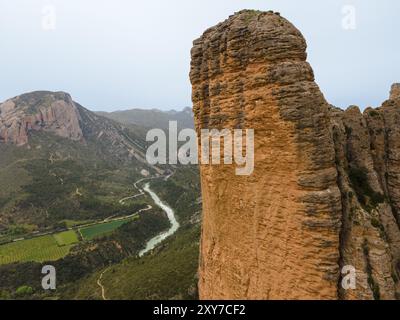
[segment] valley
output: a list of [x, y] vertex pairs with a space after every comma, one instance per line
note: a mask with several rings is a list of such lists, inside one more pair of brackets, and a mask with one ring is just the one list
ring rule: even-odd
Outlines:
[[167, 204], [163, 203], [157, 195], [150, 189], [150, 185], [147, 182], [143, 189], [150, 195], [156, 205], [162, 209], [166, 214], [170, 222], [171, 226], [168, 230], [164, 232], [149, 240], [146, 245], [144, 249], [139, 252], [139, 257], [143, 256], [147, 253], [155, 248], [159, 244], [172, 235], [177, 231], [180, 226], [175, 217], [174, 210], [170, 208]]
[[138, 212], [128, 216], [95, 222], [88, 224], [70, 228], [65, 231], [46, 232], [45, 234], [34, 234], [28, 235], [24, 238], [13, 239], [10, 243], [0, 245], [0, 265], [17, 262], [27, 262], [31, 261], [40, 262], [57, 260], [66, 256], [74, 245], [82, 241], [89, 241], [106, 235], [111, 233], [123, 225], [138, 218], [138, 213], [152, 209], [150, 205], [147, 208], [141, 209]]
[[[400, 1], [314, 1], [204, 1], [197, 3], [185, 1], [71, 1], [2, 1], [0, 7], [2, 84], [0, 94], [0, 300], [101, 301], [91, 314], [119, 300], [125, 300], [136, 318], [180, 318], [240, 316], [251, 319], [269, 311], [270, 301], [295, 301], [400, 300], [400, 82], [399, 45], [389, 33], [396, 33]], [[34, 312], [32, 305], [24, 311]]]
[[61, 291], [61, 297], [69, 299], [126, 299], [130, 300], [139, 299], [197, 299], [197, 275], [199, 248], [200, 230], [199, 220], [201, 204], [199, 196], [198, 170], [195, 166], [178, 169], [170, 179], [160, 179], [157, 184], [152, 184], [152, 188], [164, 203], [174, 210], [175, 216], [180, 225], [174, 234], [168, 237], [152, 250], [141, 257], [137, 256], [130, 256], [119, 263], [114, 264], [85, 277], [77, 283], [66, 285]]
[[[170, 280], [154, 275], [160, 289], [171, 294], [183, 294], [191, 287], [191, 296], [195, 297], [197, 293], [195, 281], [197, 259], [178, 265], [178, 261], [163, 261], [167, 258], [161, 253], [174, 250], [176, 241], [183, 250], [187, 245], [180, 240], [189, 231], [198, 228], [198, 216], [200, 211], [198, 171], [196, 167], [165, 166], [152, 166], [147, 163], [144, 155], [147, 143], [144, 138], [146, 129], [135, 124], [122, 124], [95, 114], [73, 101], [68, 94], [43, 91], [31, 93], [11, 99], [0, 105], [0, 183], [9, 187], [0, 189], [0, 299], [83, 299], [103, 299], [99, 282], [103, 285], [108, 299], [115, 299], [110, 280], [127, 284], [148, 276], [147, 272], [156, 272], [146, 261], [161, 260], [157, 272], [164, 274], [167, 268], [191, 270], [182, 273], [183, 279], [175, 285], [175, 292], [170, 292], [171, 285]], [[47, 264], [53, 265], [57, 271], [57, 290], [50, 292], [41, 289], [41, 267]], [[125, 268], [137, 270], [135, 279], [126, 278], [125, 274], [113, 274], [113, 268]], [[198, 232], [187, 253], [198, 255]], [[144, 299], [156, 294], [146, 290], [142, 292]], [[124, 299], [137, 294], [126, 289]], [[143, 264], [147, 265], [146, 270], [140, 271]]]
[[[152, 205], [148, 204], [147, 207], [141, 209], [134, 213], [127, 216], [121, 216], [117, 215], [111, 218], [107, 218], [101, 221], [93, 222], [68, 228], [64, 231], [55, 231], [42, 234], [33, 233], [25, 238], [11, 239], [10, 243], [0, 245], [0, 265], [17, 262], [30, 262], [28, 261], [40, 262], [57, 260], [66, 256], [74, 245], [81, 241], [89, 241], [110, 234], [124, 224], [139, 218], [139, 213], [147, 211], [152, 209]], [[179, 227], [179, 223], [175, 219], [174, 212], [169, 206], [163, 203], [160, 199], [150, 188], [149, 183], [146, 183], [143, 190], [150, 195], [157, 206], [164, 210], [172, 226], [166, 231], [149, 240], [143, 250], [139, 252], [139, 256], [142, 256], [153, 249], [164, 240], [175, 233]], [[142, 190], [138, 188], [138, 184], [144, 180], [155, 179], [151, 178], [141, 179], [134, 183], [135, 188], [140, 192], [138, 194], [119, 200], [120, 204], [139, 196], [145, 195]]]

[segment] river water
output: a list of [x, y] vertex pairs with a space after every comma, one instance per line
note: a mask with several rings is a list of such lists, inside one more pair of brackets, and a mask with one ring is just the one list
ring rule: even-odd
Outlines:
[[148, 252], [152, 250], [159, 244], [172, 235], [177, 231], [180, 225], [176, 219], [174, 210], [168, 206], [168, 205], [161, 201], [157, 194], [153, 192], [150, 188], [150, 184], [146, 183], [143, 190], [149, 194], [157, 206], [161, 208], [166, 214], [172, 226], [166, 231], [156, 236], [148, 241], [145, 248], [138, 253], [140, 258]]

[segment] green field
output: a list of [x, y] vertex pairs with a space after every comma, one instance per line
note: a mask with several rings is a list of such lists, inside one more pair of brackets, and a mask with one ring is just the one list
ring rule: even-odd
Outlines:
[[134, 219], [135, 218], [131, 218], [129, 219], [113, 221], [105, 223], [98, 224], [91, 226], [79, 229], [79, 231], [81, 234], [84, 240], [91, 240], [98, 237], [103, 236], [112, 232], [124, 224]]
[[54, 237], [58, 245], [61, 246], [70, 245], [79, 242], [78, 236], [74, 230], [69, 230], [71, 231], [67, 231], [59, 233], [54, 235]]
[[24, 240], [3, 245], [0, 246], [0, 264], [7, 264], [15, 262], [20, 262], [37, 261], [35, 262], [54, 261], [60, 259], [67, 255], [73, 245], [59, 246], [53, 235], [48, 235], [30, 239]]
[[[2, 245], [0, 245], [0, 264], [7, 264], [17, 262], [23, 262], [34, 261], [38, 262], [53, 261], [60, 259], [66, 256], [74, 245], [80, 241], [76, 230], [70, 230], [50, 235], [42, 236], [35, 238], [23, 240]], [[116, 229], [126, 223], [135, 219], [136, 218], [131, 218], [127, 219], [98, 224], [78, 229], [84, 240], [89, 240], [112, 233]]]

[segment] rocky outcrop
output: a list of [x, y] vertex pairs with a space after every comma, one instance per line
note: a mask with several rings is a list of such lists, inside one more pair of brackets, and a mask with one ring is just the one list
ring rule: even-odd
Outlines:
[[338, 182], [342, 196], [343, 227], [341, 233], [341, 266], [349, 265], [354, 266], [357, 271], [357, 290], [344, 290], [339, 287], [340, 296], [347, 299], [395, 299], [399, 293], [398, 272], [400, 235], [397, 220], [395, 196], [399, 189], [400, 185], [393, 182], [392, 178], [398, 175], [398, 168], [389, 169], [391, 153], [397, 149], [389, 137], [392, 130], [398, 131], [400, 126], [387, 123], [392, 117], [396, 118], [397, 109], [388, 110], [368, 108], [362, 115], [358, 107], [353, 106], [345, 111], [332, 108], [332, 126], [336, 151]]
[[0, 103], [0, 144], [5, 143], [30, 148], [32, 143], [31, 138], [38, 133], [45, 133], [45, 139], [38, 138], [36, 148], [46, 142], [50, 136], [58, 136], [75, 142], [92, 149], [98, 150], [98, 157], [107, 161], [112, 159], [114, 165], [130, 164], [137, 168], [151, 169], [152, 173], [163, 174], [164, 170], [156, 166], [150, 166], [146, 159], [146, 146], [145, 135], [142, 128], [138, 126], [130, 127], [99, 115], [86, 109], [78, 103], [73, 101], [69, 93], [59, 92], [38, 91], [24, 94]]
[[44, 131], [53, 133], [59, 136], [75, 140], [81, 140], [83, 136], [79, 123], [79, 113], [69, 94], [61, 92], [56, 93], [50, 92], [33, 92], [16, 97], [6, 101], [0, 105], [0, 142], [12, 143], [18, 145], [24, 145], [28, 143], [28, 139], [30, 131]]
[[[194, 42], [190, 75], [193, 89], [192, 100], [197, 130], [206, 129], [255, 129], [255, 169], [251, 176], [236, 176], [234, 165], [201, 165], [201, 173], [203, 204], [203, 219], [199, 289], [202, 299], [371, 299], [376, 298], [395, 299], [398, 292], [399, 256], [398, 246], [399, 242], [400, 168], [397, 136], [400, 128], [397, 104], [398, 86], [393, 86], [390, 100], [377, 110], [368, 110], [363, 114], [354, 106], [345, 112], [332, 107], [327, 103], [315, 82], [312, 69], [306, 61], [306, 42], [299, 31], [277, 13], [244, 10], [203, 33], [202, 37]], [[344, 266], [353, 266], [356, 270], [357, 289], [344, 290], [341, 285], [342, 278], [341, 271]]]
[[397, 84], [393, 84], [391, 89], [390, 96], [390, 100], [395, 100], [400, 98], [400, 83], [395, 83]]
[[201, 166], [201, 173], [203, 200], [203, 222], [200, 276], [200, 298], [301, 299], [314, 298], [337, 299], [337, 277], [339, 270], [339, 232], [341, 225], [341, 203], [340, 194], [336, 181], [335, 153], [329, 125], [328, 105], [314, 82], [314, 76], [310, 66], [306, 61], [306, 43], [299, 31], [285, 19], [271, 12], [265, 13], [243, 11], [208, 31], [193, 44], [191, 78], [193, 86], [193, 102], [197, 129], [210, 128], [251, 128], [255, 130], [255, 170], [251, 176], [237, 176], [230, 166]]

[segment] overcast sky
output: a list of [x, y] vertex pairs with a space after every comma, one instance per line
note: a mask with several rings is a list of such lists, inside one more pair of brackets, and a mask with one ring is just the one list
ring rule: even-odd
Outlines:
[[398, 34], [400, 29], [400, 1], [396, 0], [240, 0], [155, 0], [138, 1], [134, 0], [0, 0], [0, 102], [22, 93], [37, 90], [65, 91], [71, 93], [75, 101], [93, 110], [113, 110], [137, 107], [145, 108], [178, 109], [191, 105], [191, 89], [188, 76], [192, 41], [201, 35], [204, 30], [227, 18], [231, 14], [244, 8], [279, 11], [299, 28], [307, 39], [309, 58], [315, 72], [316, 79], [328, 101], [342, 108], [355, 103], [363, 108], [367, 106], [379, 106], [388, 96], [390, 85], [394, 82], [400, 82], [400, 43]]

